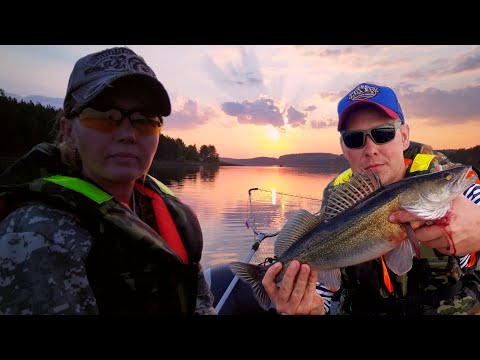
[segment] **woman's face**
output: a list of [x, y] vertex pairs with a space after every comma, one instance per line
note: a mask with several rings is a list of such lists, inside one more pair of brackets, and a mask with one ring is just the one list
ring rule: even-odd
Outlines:
[[[122, 116], [115, 126], [103, 127], [95, 126], [95, 123], [88, 122], [88, 109], [73, 119], [64, 131], [64, 136], [77, 150], [82, 161], [82, 174], [100, 184], [115, 184], [130, 183], [147, 173], [152, 163], [158, 145], [160, 131], [145, 131], [133, 127], [128, 115]], [[108, 97], [104, 96], [100, 99], [96, 99], [90, 108], [104, 111], [115, 109], [128, 112], [133, 110], [141, 114], [152, 113], [145, 96], [137, 95], [121, 89], [112, 89]]]

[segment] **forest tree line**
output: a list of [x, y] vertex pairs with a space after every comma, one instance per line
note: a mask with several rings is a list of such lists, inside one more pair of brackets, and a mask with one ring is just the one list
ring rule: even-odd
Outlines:
[[[32, 147], [41, 142], [53, 142], [55, 137], [56, 118], [60, 110], [50, 106], [44, 106], [38, 103], [19, 101], [14, 98], [6, 96], [4, 91], [0, 88], [0, 118], [2, 122], [2, 126], [0, 146], [0, 156], [7, 157], [17, 157], [29, 151]], [[219, 163], [219, 156], [214, 145], [201, 145], [199, 149], [195, 145], [186, 145], [181, 138], [175, 139], [161, 134], [155, 160], [174, 161], [181, 162], [188, 161], [212, 163]]]

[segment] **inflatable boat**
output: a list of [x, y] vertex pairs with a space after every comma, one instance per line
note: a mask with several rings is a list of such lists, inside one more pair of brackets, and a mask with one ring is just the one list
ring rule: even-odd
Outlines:
[[[273, 306], [266, 311], [258, 303], [253, 293], [251, 286], [234, 275], [230, 269], [228, 264], [221, 264], [204, 270], [204, 275], [209, 285], [214, 296], [214, 305], [216, 310], [219, 315], [245, 315], [254, 314], [258, 315], [265, 314], [276, 314], [277, 312]], [[255, 236], [255, 240], [249, 252], [242, 261], [246, 263], [251, 261], [261, 242], [267, 238], [275, 237], [279, 232], [269, 233], [262, 233], [253, 229]]]
[[[253, 314], [257, 315], [275, 313], [275, 309], [272, 308], [267, 311], [262, 309], [255, 298], [250, 285], [238, 279], [231, 271], [227, 263], [213, 267], [205, 269], [204, 276], [209, 284], [215, 299], [214, 304], [216, 310], [219, 315], [246, 315]], [[232, 280], [234, 283], [232, 286]]]

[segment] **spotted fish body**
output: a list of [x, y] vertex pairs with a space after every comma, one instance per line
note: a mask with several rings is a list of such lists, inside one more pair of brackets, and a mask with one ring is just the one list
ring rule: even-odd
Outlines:
[[[355, 265], [384, 256], [387, 266], [398, 275], [408, 272], [412, 265], [412, 259], [419, 250], [412, 231], [425, 221], [418, 221], [407, 226], [392, 223], [387, 219], [391, 213], [401, 209], [405, 209], [420, 216], [426, 221], [444, 217], [450, 209], [452, 200], [475, 182], [476, 176], [469, 176], [471, 168], [467, 166], [460, 166], [443, 171], [407, 178], [387, 186], [381, 186], [378, 177], [371, 173], [353, 175], [349, 182], [338, 186], [334, 189], [320, 216], [316, 216], [302, 209], [295, 213], [287, 222], [278, 235], [275, 244], [275, 257], [285, 265], [275, 279], [281, 283], [285, 271], [293, 259], [309, 264], [312, 269], [317, 271], [320, 281], [330, 288], [338, 288], [340, 284], [340, 268]], [[268, 308], [270, 301], [261, 283], [267, 268], [239, 262], [234, 262], [229, 266], [237, 276], [251, 285], [258, 301], [264, 308]]]

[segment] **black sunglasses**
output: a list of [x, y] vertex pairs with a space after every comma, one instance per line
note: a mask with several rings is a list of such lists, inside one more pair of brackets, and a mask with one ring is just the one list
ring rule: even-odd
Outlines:
[[359, 149], [364, 147], [367, 135], [369, 135], [372, 140], [375, 144], [383, 144], [387, 143], [391, 141], [395, 138], [396, 133], [396, 129], [399, 129], [402, 124], [401, 121], [396, 121], [389, 124], [385, 124], [362, 131], [358, 130], [341, 132], [341, 136], [344, 143], [347, 148], [354, 149]]

